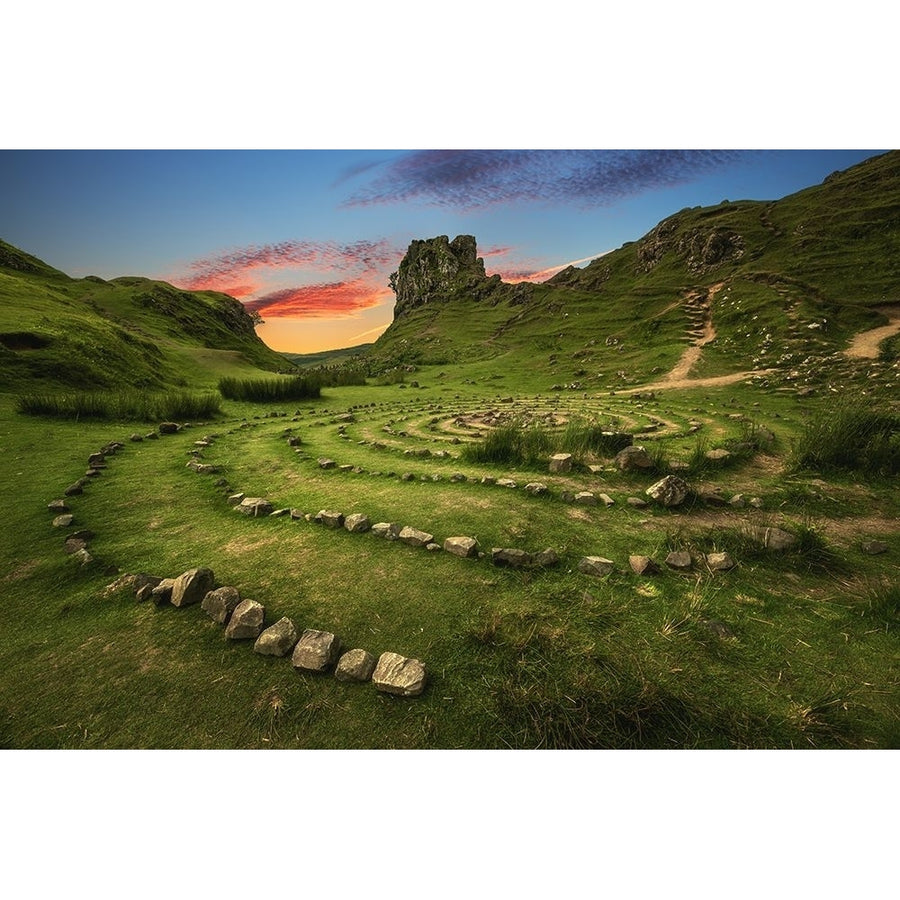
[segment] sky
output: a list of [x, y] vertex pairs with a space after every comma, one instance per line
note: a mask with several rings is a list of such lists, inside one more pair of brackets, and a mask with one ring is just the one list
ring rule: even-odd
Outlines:
[[865, 150], [741, 150], [461, 149], [409, 150], [0, 150], [0, 237], [74, 277], [136, 275], [165, 280], [181, 288], [219, 290], [234, 296], [263, 319], [257, 333], [274, 350], [303, 353], [373, 342], [392, 320], [394, 296], [387, 283], [412, 239], [474, 234], [487, 271], [508, 281], [543, 280], [569, 264], [581, 265], [646, 233], [663, 218], [687, 206], [714, 205], [725, 199], [778, 199], [881, 151]]

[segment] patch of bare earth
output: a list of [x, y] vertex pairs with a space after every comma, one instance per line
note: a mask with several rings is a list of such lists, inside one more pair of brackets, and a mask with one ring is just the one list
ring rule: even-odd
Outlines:
[[17, 568], [6, 574], [2, 579], [3, 583], [10, 583], [21, 580], [27, 577], [40, 565], [41, 560], [30, 560], [20, 564]]
[[900, 332], [900, 310], [896, 307], [879, 307], [878, 311], [887, 316], [890, 320], [888, 324], [857, 334], [851, 341], [849, 347], [844, 350], [844, 355], [850, 358], [865, 359], [876, 359], [879, 354], [879, 345], [884, 341]]
[[266, 546], [269, 546], [278, 542], [279, 538], [275, 536], [254, 540], [242, 537], [236, 538], [225, 544], [223, 548], [224, 552], [233, 555], [241, 555], [252, 552]]

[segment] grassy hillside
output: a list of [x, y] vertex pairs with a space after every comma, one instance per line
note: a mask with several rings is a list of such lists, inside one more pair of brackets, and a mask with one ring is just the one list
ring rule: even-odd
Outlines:
[[165, 283], [138, 277], [124, 277], [106, 281], [92, 276], [75, 280], [0, 240], [0, 378], [11, 389], [62, 386], [69, 389], [134, 387], [148, 389], [213, 384], [220, 375], [237, 371], [286, 370], [292, 365], [262, 343], [255, 333], [252, 319], [236, 300], [220, 293], [183, 291]]
[[[370, 353], [373, 371], [398, 365], [501, 361], [502, 370], [539, 378], [542, 387], [577, 382], [591, 389], [644, 382], [671, 368], [698, 328], [710, 324], [715, 332], [698, 372], [711, 376], [755, 368], [776, 368], [773, 378], [780, 381], [797, 366], [841, 351], [854, 333], [888, 321], [877, 307], [900, 303], [900, 153], [892, 152], [830, 177], [822, 184], [774, 202], [724, 202], [717, 207], [684, 209], [662, 222], [646, 236], [592, 262], [585, 269], [566, 269], [544, 284], [511, 286], [492, 281], [458, 277], [430, 302], [401, 312]], [[723, 285], [707, 310], [700, 308], [713, 285]]]

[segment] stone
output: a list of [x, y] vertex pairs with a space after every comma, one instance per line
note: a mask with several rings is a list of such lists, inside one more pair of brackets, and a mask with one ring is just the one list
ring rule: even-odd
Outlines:
[[742, 529], [746, 535], [769, 550], [777, 552], [788, 550], [797, 545], [797, 537], [777, 527], [765, 527], [746, 524]]
[[129, 440], [133, 442], [143, 442], [144, 439], [143, 436], [137, 433], [131, 433]]
[[714, 636], [720, 639], [729, 639], [735, 636], [732, 628], [725, 623], [718, 620], [706, 620], [703, 624]]
[[164, 604], [170, 600], [175, 580], [170, 578], [163, 578], [158, 585], [151, 590], [150, 599], [157, 605]]
[[577, 567], [579, 572], [597, 577], [602, 577], [611, 573], [615, 566], [614, 562], [605, 558], [597, 556], [587, 556], [580, 560]]
[[420, 547], [433, 542], [434, 537], [432, 535], [408, 526], [406, 526], [399, 532], [398, 539], [411, 546]]
[[608, 508], [615, 505], [615, 500], [605, 493], [600, 493], [596, 498], [601, 502]]
[[406, 482], [415, 480], [415, 475], [409, 472], [401, 473], [400, 480]]
[[244, 515], [255, 517], [266, 516], [270, 515], [274, 510], [273, 504], [264, 498], [245, 497], [236, 507], [237, 511]]
[[289, 518], [293, 521], [304, 519], [304, 515], [303, 511], [297, 508], [291, 508], [289, 511]]
[[683, 479], [674, 475], [668, 475], [648, 488], [645, 492], [646, 495], [667, 508], [680, 505], [687, 498], [689, 491], [689, 486]]
[[540, 567], [549, 567], [559, 563], [559, 557], [555, 550], [551, 548], [547, 548], [541, 551], [532, 555], [532, 560], [533, 564]]
[[396, 523], [387, 523], [381, 522], [372, 526], [371, 530], [373, 535], [392, 541], [397, 540], [402, 530], [402, 526]]
[[517, 487], [517, 483], [514, 480], [506, 478], [501, 478], [496, 480], [496, 485], [499, 486], [514, 489]]
[[75, 496], [83, 494], [83, 486], [80, 480], [71, 485], [65, 489], [64, 494], [66, 496]]
[[372, 654], [362, 649], [357, 648], [342, 654], [336, 666], [334, 674], [336, 679], [343, 682], [365, 682], [370, 680], [376, 665], [376, 659]]
[[216, 474], [221, 471], [221, 467], [217, 465], [207, 464], [200, 464], [195, 467], [195, 471], [199, 474]]
[[532, 554], [522, 550], [514, 548], [492, 548], [491, 553], [491, 561], [493, 565], [503, 568], [521, 568], [530, 566], [533, 562]]
[[347, 516], [344, 521], [343, 525], [346, 530], [352, 533], [363, 533], [371, 530], [371, 522], [367, 515], [359, 513], [355, 513]]
[[480, 483], [488, 486], [496, 484], [496, 478], [492, 476], [482, 476]]
[[237, 506], [244, 500], [246, 496], [243, 492], [239, 492], [228, 496], [227, 503], [232, 506]]
[[72, 525], [74, 518], [73, 514], [66, 513], [55, 517], [52, 521], [53, 527], [62, 528], [66, 528]]
[[428, 543], [425, 547], [426, 551], [431, 552], [436, 552], [441, 550], [441, 545], [438, 543], [433, 541]]
[[179, 427], [177, 423], [169, 422], [163, 422], [158, 426], [158, 430], [160, 434], [173, 434], [179, 431]]
[[629, 497], [625, 500], [627, 504], [633, 507], [642, 509], [647, 507], [648, 503], [641, 498], [635, 497]]
[[314, 516], [314, 520], [318, 523], [331, 528], [341, 528], [344, 522], [344, 517], [342, 513], [332, 510], [322, 509]]
[[420, 696], [424, 689], [427, 678], [425, 667], [418, 659], [407, 658], [392, 652], [381, 653], [372, 676], [372, 681], [377, 690], [387, 693], [408, 697]]
[[478, 554], [478, 543], [474, 538], [463, 536], [455, 536], [446, 538], [442, 548], [447, 552], [462, 558], [477, 558]]
[[455, 473], [449, 477], [449, 481], [453, 483], [463, 483], [468, 481], [466, 474], [461, 473]]
[[666, 565], [673, 569], [682, 570], [688, 570], [692, 568], [693, 562], [691, 555], [688, 551], [672, 551], [667, 556], [665, 560]]
[[701, 485], [697, 490], [697, 495], [700, 501], [707, 505], [714, 506], [724, 506], [728, 505], [729, 501], [725, 496], [721, 487], [709, 485]]
[[629, 564], [634, 573], [641, 576], [656, 574], [659, 572], [659, 566], [652, 558], [642, 555], [631, 555], [629, 558]]
[[731, 507], [738, 508], [743, 508], [747, 505], [743, 494], [738, 493], [732, 496], [728, 502]]
[[731, 454], [729, 451], [723, 448], [717, 448], [707, 451], [704, 455], [706, 459], [712, 462], [721, 462], [730, 458]]
[[551, 456], [549, 460], [549, 471], [552, 473], [562, 473], [571, 472], [573, 460], [572, 454], [566, 453], [558, 453]]
[[87, 566], [94, 562], [94, 558], [86, 548], [81, 548], [72, 554], [72, 558], [77, 560], [82, 566]]
[[597, 506], [597, 499], [592, 492], [583, 491], [575, 494], [574, 499], [575, 504], [584, 505]]
[[291, 619], [283, 617], [275, 623], [261, 632], [254, 645], [253, 650], [257, 653], [279, 657], [283, 657], [292, 651], [298, 639], [297, 629]]
[[275, 509], [271, 514], [270, 512], [270, 517], [277, 518], [284, 517], [289, 514], [289, 508], [281, 508], [279, 509]]
[[102, 453], [92, 453], [88, 459], [88, 466], [91, 468], [97, 468], [102, 467], [105, 462], [105, 455]]
[[173, 606], [182, 607], [201, 602], [208, 592], [214, 588], [215, 580], [213, 571], [206, 567], [199, 567], [188, 570], [175, 579], [170, 600]]
[[95, 533], [89, 529], [80, 529], [69, 533], [66, 539], [74, 539], [86, 541], [90, 541], [95, 537]]
[[620, 471], [638, 471], [652, 469], [654, 463], [643, 446], [637, 445], [632, 445], [624, 448], [617, 453], [615, 457], [615, 463]]
[[59, 514], [65, 513], [69, 511], [69, 507], [64, 500], [53, 500], [47, 507], [47, 511]]
[[887, 544], [885, 542], [877, 540], [872, 540], [868, 541], [865, 541], [860, 544], [860, 549], [864, 552], [871, 555], [877, 555], [885, 552], [889, 549]]
[[224, 625], [237, 607], [241, 601], [239, 591], [233, 586], [224, 586], [207, 592], [201, 603], [201, 609], [216, 622]]
[[330, 458], [326, 458], [322, 457], [317, 460], [318, 466], [322, 469], [332, 469], [336, 467], [336, 462]]
[[263, 629], [265, 614], [265, 609], [263, 605], [253, 600], [246, 599], [241, 601], [233, 611], [225, 631], [226, 638], [233, 640], [257, 639]]
[[715, 552], [707, 554], [706, 559], [707, 565], [711, 571], [727, 571], [734, 567], [735, 564], [731, 556], [726, 552]]
[[65, 540], [64, 548], [65, 552], [70, 555], [87, 548], [88, 542], [81, 539], [69, 537]]
[[536, 496], [538, 495], [547, 494], [548, 488], [546, 484], [538, 482], [533, 482], [525, 485], [524, 490], [528, 493]]
[[333, 633], [310, 629], [306, 629], [301, 636], [294, 649], [292, 656], [292, 665], [296, 668], [308, 671], [323, 672], [336, 662], [340, 649], [340, 641]]

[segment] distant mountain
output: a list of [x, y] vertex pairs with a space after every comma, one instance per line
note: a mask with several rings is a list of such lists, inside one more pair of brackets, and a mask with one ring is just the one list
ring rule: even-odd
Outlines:
[[291, 363], [265, 345], [255, 333], [253, 320], [236, 299], [213, 291], [183, 291], [166, 283], [139, 277], [121, 277], [106, 281], [93, 275], [77, 280], [0, 240], [0, 382], [11, 389], [40, 386], [86, 389], [130, 386], [151, 389], [170, 386], [214, 384], [220, 374], [262, 369], [272, 371], [294, 369]]
[[706, 335], [701, 372], [711, 375], [769, 365], [790, 366], [839, 351], [854, 333], [887, 321], [876, 309], [900, 302], [900, 152], [893, 151], [827, 177], [823, 183], [776, 201], [724, 201], [718, 206], [683, 209], [663, 221], [642, 238], [594, 260], [583, 269], [569, 267], [542, 284], [505, 284], [497, 276], [487, 277], [472, 236], [413, 241], [390, 283], [397, 296], [394, 321], [368, 354], [372, 371], [397, 365], [504, 360], [505, 364], [598, 385], [614, 370], [629, 380], [647, 379], [673, 365], [686, 344]]
[[282, 352], [283, 356], [295, 365], [306, 368], [318, 366], [326, 366], [343, 364], [351, 361], [365, 354], [375, 344], [371, 343], [365, 343], [349, 348], [336, 349], [303, 354], [298, 353]]

